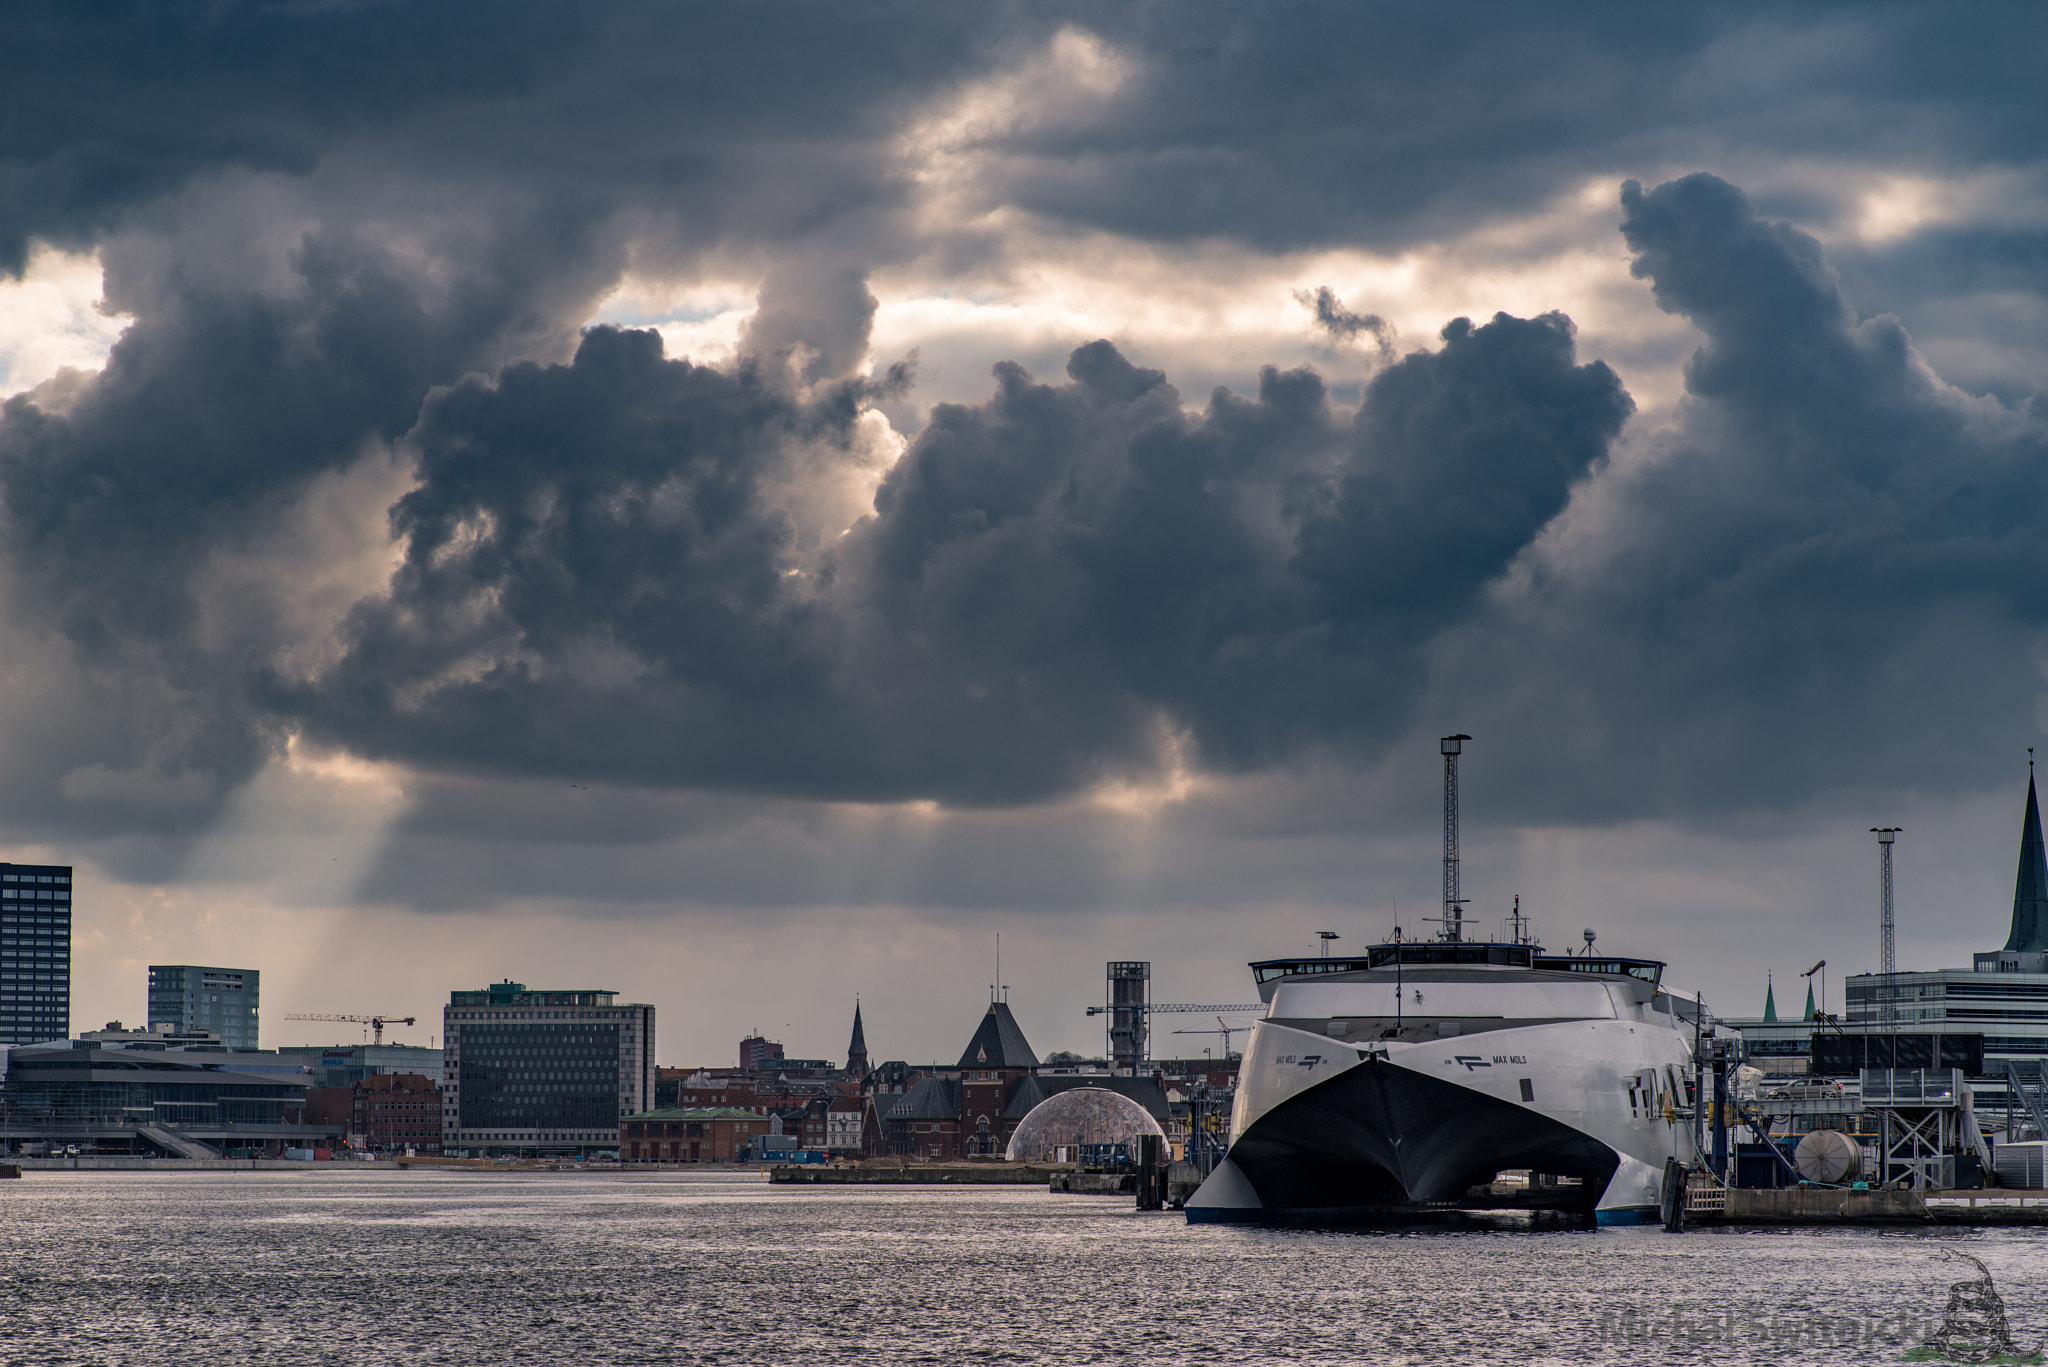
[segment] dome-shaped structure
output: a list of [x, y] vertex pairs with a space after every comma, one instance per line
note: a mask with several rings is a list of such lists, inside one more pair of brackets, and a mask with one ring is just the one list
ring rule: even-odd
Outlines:
[[1141, 1104], [1112, 1090], [1085, 1086], [1065, 1090], [1036, 1105], [1018, 1124], [1005, 1153], [1009, 1161], [1030, 1161], [1051, 1157], [1055, 1148], [1068, 1145], [1126, 1143], [1140, 1135], [1161, 1135], [1165, 1132]]

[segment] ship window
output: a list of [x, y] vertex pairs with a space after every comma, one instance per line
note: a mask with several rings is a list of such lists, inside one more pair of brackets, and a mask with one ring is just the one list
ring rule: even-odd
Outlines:
[[1519, 1079], [1520, 1096], [1523, 1103], [1532, 1103], [1534, 1099], [1532, 1079], [1527, 1078]]

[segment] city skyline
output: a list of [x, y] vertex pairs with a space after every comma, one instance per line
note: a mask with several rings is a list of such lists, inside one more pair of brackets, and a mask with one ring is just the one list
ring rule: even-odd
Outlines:
[[138, 1016], [148, 964], [248, 964], [266, 977], [265, 1043], [336, 1043], [289, 1011], [434, 1017], [452, 982], [594, 982], [661, 1011], [664, 1040], [725, 1052], [755, 1027], [804, 1057], [830, 1052], [858, 995], [878, 1058], [938, 1058], [1001, 982], [1038, 1047], [1097, 1053], [1104, 961], [1150, 960], [1158, 999], [1237, 1001], [1251, 960], [1425, 929], [1438, 897], [1436, 736], [1464, 732], [1462, 873], [1476, 933], [1500, 926], [1517, 896], [1544, 939], [1657, 957], [1728, 1016], [1756, 1011], [1767, 972], [1877, 964], [1878, 827], [1895, 827], [1899, 966], [1956, 966], [2004, 932], [2025, 757], [2047, 726], [2048, 166], [2036, 145], [2038, 10], [1993, 5], [1968, 26], [1904, 5], [1712, 12], [1092, 7], [1037, 11], [799, 9], [791, 24], [705, 10], [456, 6], [173, 9], [131, 26], [24, 10], [0, 67], [0, 859], [75, 867], [71, 1029]]

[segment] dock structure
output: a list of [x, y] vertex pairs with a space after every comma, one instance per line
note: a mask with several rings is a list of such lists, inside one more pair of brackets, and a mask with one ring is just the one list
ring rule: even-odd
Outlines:
[[1864, 1190], [1809, 1186], [1778, 1189], [1714, 1188], [1692, 1187], [1688, 1192], [1687, 1226], [1776, 1226], [1849, 1224], [2048, 1225], [2048, 1192], [1982, 1190], [1962, 1191]]
[[1067, 1169], [1038, 1165], [989, 1162], [985, 1163], [943, 1163], [869, 1164], [838, 1166], [806, 1165], [780, 1165], [768, 1169], [768, 1182], [779, 1185], [1018, 1185], [1049, 1186], [1056, 1178], [1065, 1174]]

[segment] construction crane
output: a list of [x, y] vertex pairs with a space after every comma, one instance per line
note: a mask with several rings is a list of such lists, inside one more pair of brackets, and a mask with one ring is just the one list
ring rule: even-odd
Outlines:
[[1231, 1049], [1231, 1035], [1247, 1032], [1250, 1027], [1229, 1027], [1220, 1015], [1217, 1018], [1219, 1028], [1214, 1030], [1203, 1029], [1199, 1030], [1190, 1029], [1176, 1030], [1171, 1033], [1178, 1035], [1222, 1035], [1224, 1039], [1224, 1057], [1226, 1061], [1239, 1056]]
[[1168, 1013], [1235, 1014], [1264, 1012], [1267, 1008], [1265, 1004], [1235, 1005], [1172, 1003], [1134, 1003], [1113, 1008], [1105, 1006], [1091, 1006], [1085, 1009], [1089, 1016], [1104, 1014], [1112, 1010], [1129, 1010], [1151, 1014]]
[[356, 1023], [370, 1026], [373, 1030], [373, 1044], [381, 1046], [383, 1029], [388, 1024], [401, 1024], [410, 1026], [416, 1023], [416, 1017], [397, 1017], [389, 1015], [324, 1014], [316, 1013], [295, 1013], [284, 1016], [288, 1020]]

